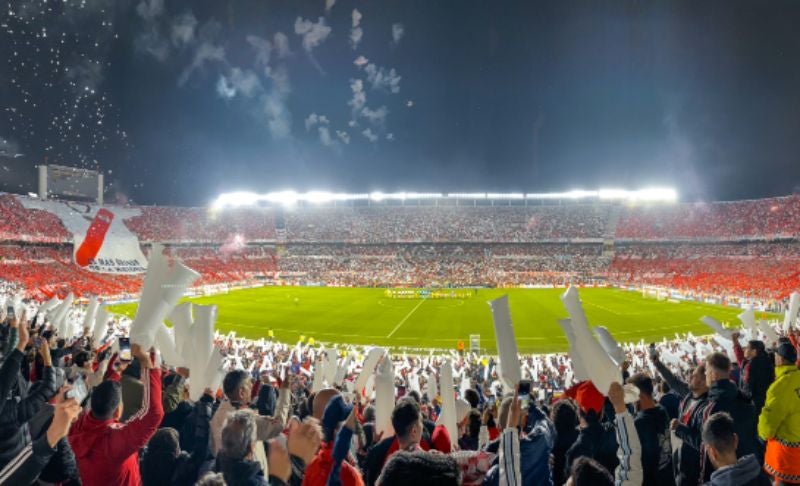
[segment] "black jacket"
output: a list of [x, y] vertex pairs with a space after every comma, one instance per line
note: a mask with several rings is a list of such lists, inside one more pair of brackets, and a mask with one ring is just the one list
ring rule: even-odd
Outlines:
[[[728, 412], [733, 419], [735, 432], [739, 439], [737, 450], [737, 457], [743, 457], [751, 453], [758, 457], [759, 445], [757, 435], [757, 419], [753, 403], [730, 379], [716, 381], [709, 390], [708, 401], [703, 410], [703, 420], [718, 412]], [[714, 468], [705, 452], [705, 448], [701, 446], [701, 461], [703, 473], [702, 479], [705, 483], [709, 480]]]
[[223, 474], [225, 481], [228, 486], [271, 486], [271, 482], [276, 485], [283, 483], [269, 481], [265, 478], [259, 462], [255, 461], [233, 461], [220, 456], [217, 460], [216, 470]]
[[672, 465], [669, 424], [670, 419], [666, 411], [660, 405], [650, 409], [639, 411], [634, 418], [634, 422], [641, 445], [641, 460], [643, 471], [643, 484], [658, 486], [671, 486], [675, 485]]
[[569, 477], [569, 470], [574, 460], [581, 456], [585, 456], [596, 460], [609, 471], [614, 471], [620, 462], [616, 456], [618, 447], [615, 430], [613, 424], [605, 423], [591, 422], [587, 427], [580, 429], [577, 440], [567, 452], [565, 466], [565, 477]]
[[258, 409], [259, 415], [268, 416], [274, 416], [274, 413], [277, 400], [277, 395], [274, 387], [268, 383], [262, 383], [259, 388], [258, 393], [257, 402], [256, 404]]
[[674, 375], [664, 364], [657, 360], [653, 364], [672, 390], [677, 393], [683, 395], [678, 408], [678, 419], [681, 423], [674, 433], [682, 440], [681, 447], [677, 449], [673, 455], [673, 467], [677, 486], [697, 486], [700, 473], [700, 457], [701, 435], [703, 420], [703, 413], [708, 397], [707, 393], [696, 398], [691, 391], [688, 384]]
[[765, 404], [767, 390], [775, 378], [774, 366], [767, 353], [760, 353], [751, 360], [745, 360], [743, 366], [743, 372], [740, 379], [740, 387], [744, 393], [752, 399], [757, 416]]
[[0, 471], [0, 486], [22, 486], [32, 484], [38, 477], [43, 468], [49, 461], [56, 449], [50, 448], [45, 435], [22, 448]]
[[37, 413], [56, 392], [55, 385], [55, 370], [51, 367], [46, 367], [42, 379], [30, 387], [20, 374], [20, 365], [25, 355], [15, 348], [7, 357], [0, 368], [0, 468], [4, 467], [13, 458], [30, 442], [27, 422]]
[[[67, 439], [63, 437], [57, 444], [54, 453], [43, 469], [39, 478], [44, 482], [58, 484], [80, 484], [80, 477], [74, 453]], [[45, 436], [47, 431], [53, 420], [54, 407], [48, 404], [34, 417], [28, 423], [31, 436], [34, 440]]]
[[553, 467], [552, 471], [553, 477], [553, 482], [555, 486], [561, 486], [566, 483], [568, 477], [565, 473], [566, 467], [566, 456], [568, 451], [577, 440], [579, 433], [577, 427], [568, 431], [557, 432], [556, 439], [553, 450]]
[[194, 434], [194, 447], [191, 453], [182, 451], [175, 460], [170, 471], [155, 471], [157, 478], [160, 472], [160, 478], [171, 478], [162, 482], [148, 482], [145, 477], [145, 471], [150, 467], [147, 463], [148, 458], [146, 453], [143, 458], [141, 466], [142, 472], [143, 486], [149, 486], [149, 484], [159, 484], [181, 486], [192, 486], [197, 482], [199, 473], [209, 457], [209, 425], [211, 418], [211, 405], [214, 399], [204, 394], [194, 405], [194, 412], [196, 419], [194, 423], [195, 429]]

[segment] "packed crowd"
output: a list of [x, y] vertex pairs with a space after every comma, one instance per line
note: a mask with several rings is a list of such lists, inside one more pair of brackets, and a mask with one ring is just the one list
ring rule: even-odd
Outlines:
[[0, 485], [52, 484], [121, 485], [421, 485], [695, 485], [797, 484], [800, 461], [800, 410], [797, 330], [776, 326], [702, 337], [687, 335], [648, 346], [644, 342], [624, 345], [616, 356], [618, 379], [606, 390], [598, 390], [565, 354], [519, 356], [521, 382], [506, 382], [498, 358], [468, 352], [414, 356], [355, 346], [318, 345], [309, 339], [294, 345], [216, 334], [212, 344], [222, 355], [223, 380], [190, 399], [188, 385], [200, 378], [186, 368], [163, 365], [159, 352], [129, 345], [130, 319], [117, 317], [87, 324], [84, 308], [69, 308], [67, 316], [76, 326], [60, 326], [58, 312], [37, 311], [37, 304], [10, 298], [0, 310], [0, 388], [4, 397], [0, 420]]
[[[512, 243], [611, 238], [624, 241], [677, 240], [725, 240], [791, 238], [800, 234], [800, 195], [747, 201], [623, 206], [604, 203], [530, 206], [367, 206], [272, 208], [243, 208], [212, 211], [205, 208], [134, 206], [142, 214], [124, 220], [127, 227], [145, 242], [196, 243], [223, 243], [233, 235], [240, 235], [248, 241], [379, 243], [448, 242]], [[67, 242], [72, 238], [56, 216], [45, 211], [25, 208], [21, 202], [26, 197], [3, 194], [0, 198], [0, 219], [8, 222], [0, 236], [4, 240], [42, 242]]]
[[744, 201], [705, 203], [688, 203], [664, 206], [642, 206], [630, 208], [623, 212], [616, 228], [615, 236], [619, 239], [642, 240], [711, 239], [715, 238], [728, 239], [751, 237], [761, 238], [794, 237], [800, 234], [800, 196], [794, 195], [786, 197]]
[[541, 206], [535, 207], [513, 206], [483, 207], [382, 207], [304, 208], [285, 212], [287, 240], [313, 242], [319, 241], [361, 243], [414, 242], [525, 242], [602, 237], [610, 208], [603, 205], [575, 205], [571, 206]]
[[127, 226], [143, 242], [210, 243], [223, 243], [232, 235], [240, 235], [248, 241], [275, 240], [275, 226], [272, 211], [243, 209], [218, 215], [203, 208], [180, 208], [144, 206], [139, 208], [143, 214], [124, 221]]
[[613, 281], [635, 284], [657, 285], [693, 293], [713, 295], [735, 295], [760, 299], [782, 298], [800, 286], [800, 245], [794, 242], [687, 245], [638, 245], [620, 246], [608, 270], [608, 276]]
[[[262, 282], [301, 284], [309, 282], [348, 286], [483, 286], [556, 285], [611, 282], [620, 285], [656, 285], [679, 290], [686, 294], [701, 296], [733, 296], [763, 300], [782, 299], [800, 285], [800, 244], [794, 241], [764, 243], [684, 244], [622, 244], [615, 247], [613, 253], [606, 253], [602, 244], [541, 243], [537, 244], [397, 244], [375, 245], [341, 244], [308, 244], [216, 246], [171, 246], [171, 252], [190, 263], [203, 276], [196, 286]], [[0, 279], [23, 287], [30, 297], [48, 298], [54, 295], [64, 297], [69, 290], [78, 295], [128, 296], [137, 293], [141, 283], [141, 275], [101, 275], [75, 267], [69, 245], [10, 245], [0, 246]]]

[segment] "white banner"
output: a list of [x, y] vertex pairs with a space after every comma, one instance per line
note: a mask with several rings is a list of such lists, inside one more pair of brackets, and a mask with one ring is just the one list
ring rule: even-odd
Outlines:
[[95, 204], [66, 201], [43, 200], [23, 197], [18, 197], [19, 201], [25, 208], [42, 210], [55, 214], [73, 236], [73, 255], [78, 262], [77, 254], [85, 240], [90, 227], [98, 212], [102, 209], [112, 214], [113, 218], [105, 231], [95, 235], [91, 238], [99, 247], [96, 254], [92, 251], [93, 258], [83, 268], [92, 272], [118, 274], [137, 274], [146, 272], [147, 260], [141, 250], [138, 238], [124, 224], [124, 220], [141, 214], [140, 209], [110, 206], [100, 207]]

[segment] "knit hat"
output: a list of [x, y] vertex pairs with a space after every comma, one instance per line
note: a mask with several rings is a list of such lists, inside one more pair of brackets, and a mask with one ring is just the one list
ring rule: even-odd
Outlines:
[[797, 360], [797, 351], [794, 345], [790, 342], [782, 342], [777, 348], [776, 353], [789, 363], [795, 363]]
[[322, 421], [322, 427], [325, 440], [330, 442], [334, 439], [336, 432], [340, 423], [346, 420], [354, 406], [345, 404], [343, 397], [340, 395], [335, 395], [328, 403], [324, 411]]

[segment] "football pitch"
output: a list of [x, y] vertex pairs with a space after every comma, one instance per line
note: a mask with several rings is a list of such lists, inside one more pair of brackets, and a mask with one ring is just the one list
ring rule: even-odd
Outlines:
[[[277, 341], [295, 343], [301, 335], [324, 343], [367, 344], [394, 347], [455, 349], [460, 339], [468, 345], [470, 334], [480, 334], [480, 347], [490, 353], [496, 351], [491, 313], [487, 301], [508, 294], [513, 323], [520, 352], [541, 353], [567, 351], [567, 341], [557, 321], [568, 316], [559, 298], [564, 289], [481, 289], [466, 299], [397, 299], [386, 297], [384, 289], [356, 288], [264, 287], [205, 297], [186, 299], [194, 303], [218, 306], [217, 329], [223, 333], [236, 330], [237, 335], [258, 339], [273, 331]], [[739, 309], [692, 302], [674, 303], [643, 298], [641, 293], [605, 288], [580, 289], [580, 295], [591, 326], [606, 326], [618, 342], [648, 342], [674, 337], [676, 333], [710, 334], [710, 330], [698, 320], [705, 314], [738, 326]], [[112, 307], [111, 311], [133, 316], [136, 309], [135, 303]]]

